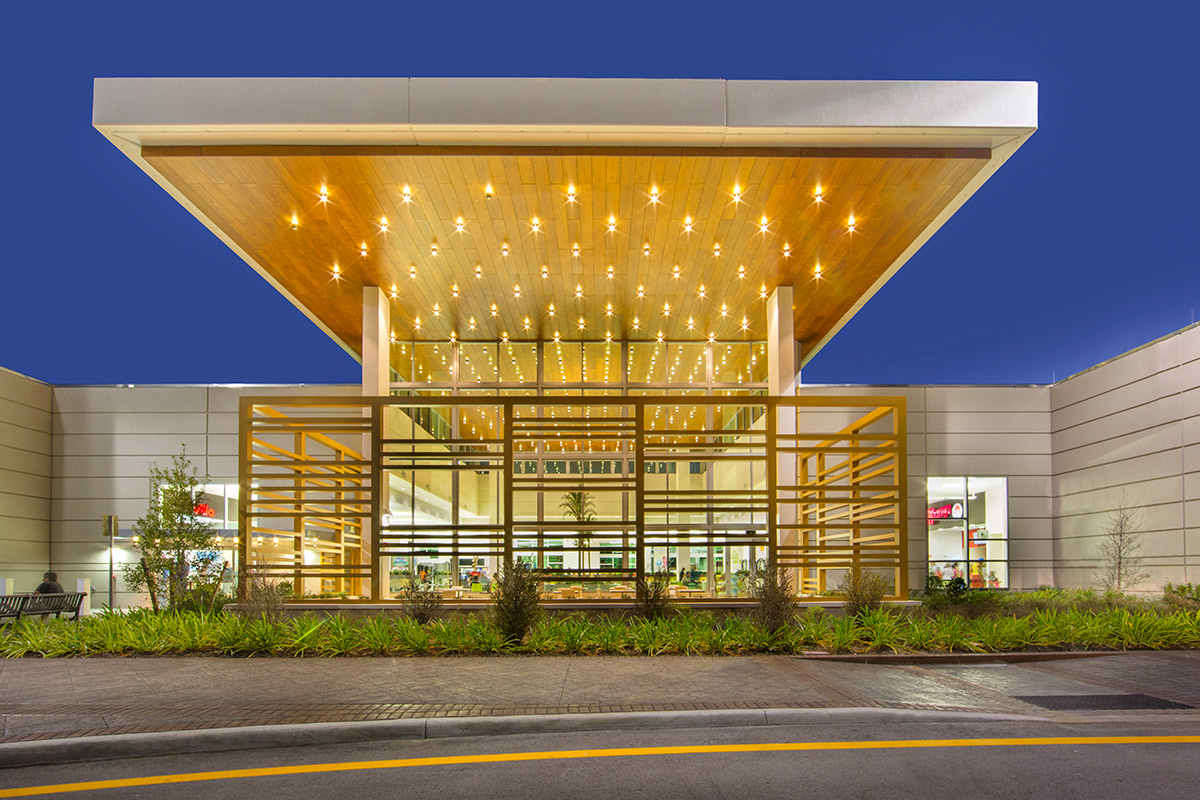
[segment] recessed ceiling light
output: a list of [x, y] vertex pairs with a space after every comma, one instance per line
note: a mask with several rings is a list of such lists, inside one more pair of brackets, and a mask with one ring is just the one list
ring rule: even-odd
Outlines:
[[327, 188], [323, 183], [319, 190], [319, 194], [320, 202], [325, 203], [328, 201], [329, 193]]
[[405, 203], [410, 203], [412, 198], [412, 193], [410, 188], [407, 184], [402, 187], [402, 201]]
[[298, 230], [299, 222], [298, 215], [293, 214], [291, 221], [291, 227], [293, 231]]
[[414, 264], [410, 264], [409, 273], [411, 279], [415, 279], [417, 273], [417, 269], [414, 262]]

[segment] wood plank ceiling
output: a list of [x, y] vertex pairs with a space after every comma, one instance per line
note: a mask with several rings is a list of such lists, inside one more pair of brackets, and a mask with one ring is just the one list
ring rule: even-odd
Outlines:
[[144, 158], [353, 350], [361, 345], [361, 286], [396, 287], [392, 308], [393, 331], [400, 340], [492, 339], [604, 339], [654, 340], [660, 332], [668, 339], [763, 340], [767, 330], [762, 288], [795, 285], [795, 334], [805, 348], [822, 339], [988, 161], [988, 150], [746, 150], [525, 148], [146, 147]]

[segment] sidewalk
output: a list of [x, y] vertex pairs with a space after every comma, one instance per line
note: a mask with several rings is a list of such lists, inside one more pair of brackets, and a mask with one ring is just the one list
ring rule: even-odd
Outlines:
[[[860, 664], [782, 656], [726, 657], [580, 657], [249, 659], [187, 657], [0, 660], [0, 743], [124, 734], [253, 726], [416, 719], [637, 712], [673, 712], [748, 709], [893, 709], [1035, 716], [1065, 721], [1129, 714], [1200, 715], [1193, 709], [1149, 710], [1130, 694], [1200, 708], [1200, 651], [1144, 652], [1017, 664], [918, 665]], [[1030, 696], [1057, 698], [1062, 703], [1022, 700]], [[1100, 702], [1078, 700], [1099, 695]]]

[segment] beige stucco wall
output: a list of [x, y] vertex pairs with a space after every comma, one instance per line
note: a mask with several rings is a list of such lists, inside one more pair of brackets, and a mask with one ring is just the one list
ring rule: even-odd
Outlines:
[[1165, 581], [1200, 581], [1196, 557], [1200, 549], [1200, 326], [1192, 326], [1063, 381], [1051, 389], [1055, 518], [1054, 532], [1056, 579], [1060, 585], [1084, 585], [1094, 581], [1098, 546], [1110, 514], [1124, 493], [1129, 505], [1138, 508], [1144, 521], [1146, 566], [1151, 575], [1141, 588], [1158, 590]]
[[[101, 532], [101, 520], [105, 514], [118, 514], [120, 527], [125, 532], [146, 511], [149, 492], [149, 466], [153, 461], [165, 467], [183, 444], [201, 475], [208, 473], [212, 483], [237, 484], [237, 409], [241, 395], [359, 394], [359, 387], [289, 387], [167, 386], [131, 387], [107, 386], [59, 386], [54, 388], [54, 445], [52, 462], [51, 557], [63, 579], [91, 578], [94, 593], [92, 606], [97, 608], [108, 602], [108, 545]], [[125, 592], [118, 565], [114, 606], [141, 602], [142, 596]], [[114, 561], [132, 560], [132, 553], [117, 549]]]
[[0, 367], [0, 579], [12, 578], [14, 592], [31, 592], [41, 580], [42, 573], [50, 568], [51, 482], [51, 386]]

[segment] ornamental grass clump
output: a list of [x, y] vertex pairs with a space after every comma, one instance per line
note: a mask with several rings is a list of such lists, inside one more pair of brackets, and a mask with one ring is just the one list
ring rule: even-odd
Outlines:
[[864, 568], [856, 563], [845, 573], [837, 592], [844, 597], [845, 613], [852, 617], [857, 616], [866, 611], [880, 608], [884, 599], [892, 589], [891, 581], [876, 572]]
[[542, 615], [541, 600], [542, 575], [525, 562], [515, 561], [504, 565], [498, 578], [493, 583], [492, 621], [506, 643], [512, 645], [519, 644]]
[[644, 619], [661, 619], [673, 612], [673, 603], [669, 593], [670, 581], [670, 575], [662, 571], [650, 573], [636, 580], [636, 597], [634, 605], [634, 614]]
[[790, 574], [776, 564], [769, 564], [765, 561], [760, 561], [756, 572], [752, 578], [752, 589], [756, 602], [754, 615], [759, 624], [769, 631], [775, 632], [784, 628], [794, 618], [796, 607]]
[[400, 593], [400, 598], [404, 614], [422, 626], [440, 617], [443, 601], [441, 593], [434, 587], [431, 579], [427, 577], [422, 580], [421, 575], [410, 569], [402, 575], [403, 584]]

